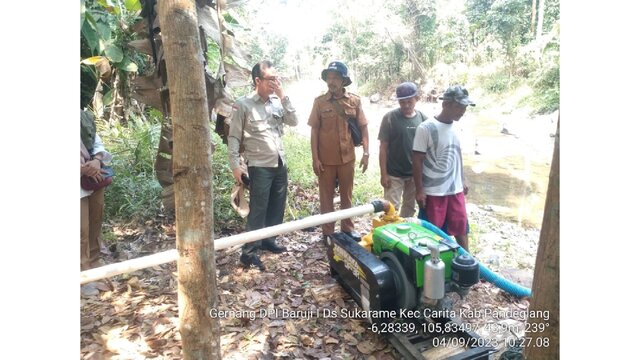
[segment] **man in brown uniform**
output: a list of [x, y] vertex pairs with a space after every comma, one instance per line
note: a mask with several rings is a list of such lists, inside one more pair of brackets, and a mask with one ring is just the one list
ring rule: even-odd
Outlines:
[[[333, 61], [321, 72], [321, 77], [327, 84], [328, 92], [315, 99], [308, 122], [311, 127], [311, 142], [313, 169], [319, 180], [320, 206], [322, 214], [334, 211], [333, 198], [337, 178], [339, 184], [340, 200], [341, 209], [349, 209], [352, 205], [352, 195], [355, 161], [355, 148], [347, 122], [347, 118], [355, 118], [362, 134], [363, 157], [359, 163], [363, 173], [367, 170], [369, 157], [367, 120], [364, 114], [359, 96], [346, 91], [345, 87], [351, 84], [346, 65], [341, 62]], [[341, 231], [358, 241], [360, 237], [354, 230], [353, 221], [349, 218], [341, 221]], [[325, 240], [328, 235], [334, 233], [334, 223], [322, 224], [322, 229]]]

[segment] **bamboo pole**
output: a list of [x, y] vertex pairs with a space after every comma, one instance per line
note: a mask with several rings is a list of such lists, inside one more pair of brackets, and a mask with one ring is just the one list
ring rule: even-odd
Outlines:
[[[214, 250], [222, 250], [233, 246], [247, 243], [290, 232], [347, 218], [360, 216], [371, 213], [389, 210], [389, 202], [377, 200], [369, 204], [328, 213], [311, 216], [306, 218], [248, 232], [246, 232], [214, 240]], [[177, 257], [177, 249], [172, 249], [167, 251], [147, 256], [108, 265], [80, 272], [80, 283], [83, 284], [101, 279], [135, 271], [154, 266], [176, 261]]]

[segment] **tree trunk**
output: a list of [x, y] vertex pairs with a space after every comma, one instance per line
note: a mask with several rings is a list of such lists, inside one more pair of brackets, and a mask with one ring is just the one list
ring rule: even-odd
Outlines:
[[545, 0], [539, 0], [539, 5], [538, 18], [536, 36], [536, 40], [538, 40], [541, 38], [543, 31], [544, 14]]
[[117, 69], [113, 69], [113, 82], [111, 87], [112, 95], [112, 101], [109, 112], [109, 123], [114, 124], [119, 121], [119, 120], [116, 108], [116, 104], [118, 103], [119, 89], [120, 78], [119, 77], [119, 73]]
[[162, 201], [165, 212], [172, 214], [175, 212], [175, 201], [173, 185], [174, 184], [173, 173], [173, 164], [172, 160], [173, 154], [173, 133], [171, 125], [171, 120], [169, 116], [165, 116], [162, 124], [157, 153], [154, 167], [157, 179], [162, 188]]
[[537, 2], [536, 0], [532, 0], [531, 14], [531, 20], [530, 33], [532, 37], [535, 35], [536, 25], [536, 18]]
[[121, 71], [121, 92], [122, 100], [121, 104], [122, 108], [121, 111], [122, 115], [121, 122], [122, 125], [126, 125], [131, 117], [131, 114], [133, 110], [131, 98], [131, 88], [130, 84], [131, 80], [131, 74], [125, 71]]
[[529, 316], [528, 325], [529, 332], [525, 334], [526, 340], [523, 344], [525, 348], [524, 353], [526, 359], [534, 360], [541, 359], [559, 359], [559, 279], [560, 275], [559, 260], [559, 225], [560, 221], [559, 200], [559, 149], [560, 133], [559, 128], [560, 120], [558, 116], [557, 128], [544, 214], [536, 261], [532, 291], [533, 295], [529, 309], [531, 315], [531, 311], [548, 312], [548, 320], [543, 316]]
[[199, 35], [195, 0], [164, 0], [159, 2], [159, 17], [162, 34], [171, 103], [171, 115], [173, 123], [173, 169], [176, 211], [176, 237], [178, 256], [178, 298], [180, 329], [184, 359], [221, 359], [219, 341], [219, 322], [209, 316], [209, 310], [217, 305], [215, 266], [213, 243], [213, 211], [210, 133], [203, 59]]

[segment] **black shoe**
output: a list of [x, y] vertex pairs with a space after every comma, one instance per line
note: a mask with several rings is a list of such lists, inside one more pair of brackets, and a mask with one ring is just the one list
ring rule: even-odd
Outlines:
[[356, 242], [360, 242], [361, 240], [361, 235], [358, 233], [354, 231], [349, 232], [343, 231], [342, 232], [351, 238]]
[[262, 241], [261, 249], [269, 251], [276, 254], [281, 253], [287, 251], [286, 247], [277, 245], [274, 241], [266, 241]]
[[240, 258], [240, 261], [246, 269], [253, 265], [255, 266], [262, 271], [265, 271], [266, 269], [264, 265], [260, 259], [257, 255], [248, 255], [242, 254]]

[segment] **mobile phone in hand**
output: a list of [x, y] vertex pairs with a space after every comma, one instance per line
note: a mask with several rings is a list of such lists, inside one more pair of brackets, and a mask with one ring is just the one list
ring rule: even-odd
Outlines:
[[242, 181], [247, 188], [250, 188], [251, 181], [247, 174], [243, 173], [242, 172], [241, 179]]

